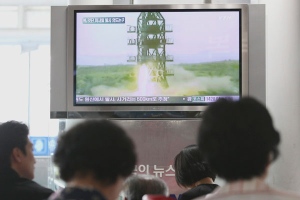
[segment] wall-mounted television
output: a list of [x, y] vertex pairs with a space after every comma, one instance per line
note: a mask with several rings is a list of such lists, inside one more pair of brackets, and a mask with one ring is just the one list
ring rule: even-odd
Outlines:
[[68, 6], [67, 13], [67, 35], [68, 99], [68, 106], [69, 110], [90, 111], [108, 111], [112, 110], [127, 111], [172, 111], [177, 110], [181, 111], [202, 110], [210, 103], [215, 101], [219, 98], [229, 98], [237, 100], [243, 95], [248, 95], [248, 48], [248, 12], [247, 5], [209, 5], [203, 4], [201, 5], [138, 5]]

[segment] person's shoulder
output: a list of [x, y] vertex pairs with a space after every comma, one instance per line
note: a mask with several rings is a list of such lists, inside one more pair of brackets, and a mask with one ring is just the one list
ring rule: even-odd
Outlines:
[[32, 180], [25, 179], [21, 179], [17, 184], [18, 186], [23, 187], [31, 188], [44, 191], [50, 191], [54, 192], [52, 190], [43, 186]]
[[3, 200], [21, 200], [19, 199], [26, 200], [43, 200], [48, 198], [53, 192], [52, 190], [44, 187], [34, 182], [29, 180], [27, 181], [21, 180], [23, 181], [18, 181], [12, 184], [10, 184], [0, 189], [0, 199]]
[[102, 200], [106, 200], [106, 199], [98, 190], [90, 188], [71, 187], [65, 187], [65, 188], [52, 194], [48, 199], [49, 200], [70, 200], [89, 199]]
[[279, 189], [274, 189], [273, 187], [272, 192], [272, 194], [278, 196], [280, 199], [282, 196], [282, 199], [291, 200], [297, 199], [300, 200], [300, 193], [295, 193], [297, 192], [290, 191]]
[[202, 197], [214, 191], [214, 189], [218, 187], [218, 185], [214, 184], [201, 184], [181, 194], [179, 200], [189, 200]]
[[192, 200], [244, 200], [255, 199], [274, 200], [300, 200], [300, 195], [296, 193], [285, 192], [279, 191], [271, 191], [273, 192], [260, 193], [256, 193], [236, 194], [229, 194], [215, 195], [212, 193], [202, 197], [194, 199]]
[[210, 198], [208, 198], [209, 194], [208, 194], [206, 195], [192, 199], [193, 200], [206, 200]]
[[232, 190], [232, 185], [226, 185], [222, 187], [216, 188], [213, 192], [208, 194], [204, 197], [198, 198], [194, 200], [241, 200], [254, 199], [275, 200], [300, 200], [300, 194], [295, 192], [272, 187], [263, 182], [257, 182], [259, 181], [254, 182], [252, 181], [251, 183], [255, 183], [255, 185], [259, 186], [260, 184], [260, 187], [253, 189], [251, 189], [250, 184], [250, 182], [243, 182], [243, 184], [244, 188], [240, 188], [240, 190]]
[[26, 179], [19, 179], [21, 180], [17, 182], [15, 190], [21, 195], [26, 195], [36, 197], [36, 199], [41, 199], [48, 198], [54, 191], [39, 184], [34, 181]]
[[216, 184], [202, 184], [198, 186], [202, 186], [202, 188], [206, 188], [206, 189], [211, 191], [211, 192], [217, 188], [221, 186], [218, 185]]

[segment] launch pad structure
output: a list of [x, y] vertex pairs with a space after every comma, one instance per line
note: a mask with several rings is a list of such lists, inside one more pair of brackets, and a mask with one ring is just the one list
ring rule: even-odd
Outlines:
[[170, 33], [173, 32], [171, 25], [166, 25], [164, 18], [160, 12], [141, 12], [137, 19], [137, 26], [129, 26], [127, 30], [128, 33], [136, 33], [136, 38], [132, 39], [128, 39], [128, 45], [137, 45], [137, 56], [129, 56], [128, 62], [137, 62], [139, 66], [145, 65], [147, 66], [149, 75], [152, 82], [158, 82], [164, 88], [168, 88], [167, 76], [174, 76], [173, 70], [167, 70], [166, 66], [166, 62], [171, 62], [174, 60], [172, 55], [166, 55], [166, 45], [170, 45], [174, 44], [174, 40], [170, 38], [166, 38], [166, 33]]

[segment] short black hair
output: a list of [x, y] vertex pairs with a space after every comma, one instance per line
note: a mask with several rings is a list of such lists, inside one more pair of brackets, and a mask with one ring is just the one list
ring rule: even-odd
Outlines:
[[217, 174], [229, 182], [241, 179], [250, 179], [262, 175], [265, 171], [268, 164], [276, 159], [279, 153], [278, 147], [280, 140], [280, 134], [275, 130], [271, 116], [265, 106], [257, 100], [251, 97], [244, 97], [237, 101], [224, 99], [220, 99], [216, 102], [211, 104], [205, 111], [200, 125], [198, 137], [198, 146], [204, 157]]
[[127, 200], [142, 200], [142, 198], [145, 194], [149, 194], [162, 195], [167, 196], [169, 192], [167, 184], [161, 179], [155, 176], [151, 175], [140, 174], [136, 174], [131, 176], [126, 179], [124, 186], [123, 192]]
[[119, 176], [126, 177], [132, 173], [136, 162], [136, 158], [135, 147], [133, 142], [122, 128], [113, 122], [108, 120], [86, 120], [81, 122], [59, 136], [57, 146], [55, 150], [53, 160], [59, 169], [60, 177], [67, 182], [71, 180], [75, 175], [80, 174], [92, 173], [96, 180], [98, 180], [107, 185], [115, 183], [115, 182]]
[[176, 155], [174, 160], [175, 176], [176, 181], [179, 186], [187, 187], [191, 186], [200, 180], [204, 178], [209, 177], [214, 181], [216, 177], [216, 173], [211, 169], [207, 163], [205, 163], [200, 153], [199, 149], [197, 145], [190, 145], [181, 150], [179, 154]]
[[26, 145], [28, 141], [28, 138], [29, 130], [27, 125], [21, 122], [15, 121], [11, 120], [13, 121], [8, 121], [0, 124], [0, 171], [5, 169], [10, 168], [11, 163], [10, 162], [10, 157], [12, 152], [14, 148], [19, 148], [26, 156]]

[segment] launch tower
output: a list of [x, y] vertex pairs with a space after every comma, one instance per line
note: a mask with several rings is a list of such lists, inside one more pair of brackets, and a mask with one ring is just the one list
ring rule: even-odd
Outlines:
[[137, 39], [129, 39], [128, 45], [137, 45], [137, 56], [131, 56], [128, 61], [136, 61], [140, 65], [144, 64], [148, 67], [148, 71], [151, 78], [151, 81], [160, 83], [162, 87], [167, 88], [168, 84], [166, 77], [169, 76], [173, 76], [174, 74], [172, 70], [166, 70], [166, 62], [170, 62], [173, 61], [173, 56], [166, 55], [166, 45], [171, 45], [174, 43], [172, 39], [166, 37], [166, 33], [172, 32], [172, 26], [166, 26], [164, 17], [162, 16], [160, 12], [141, 12], [137, 20], [137, 28], [133, 26], [130, 26], [127, 32], [130, 33], [137, 33]]

